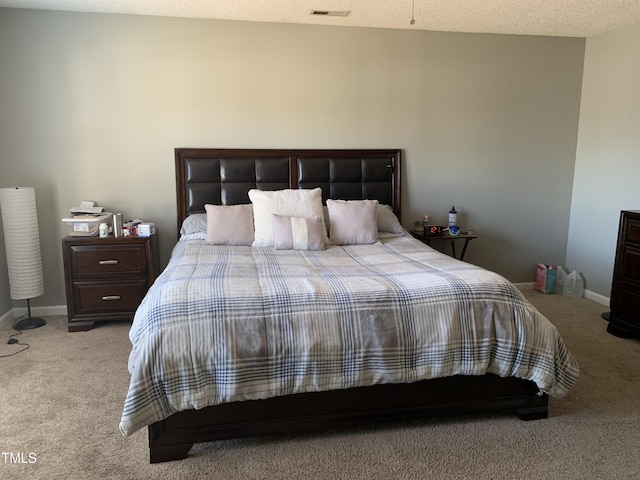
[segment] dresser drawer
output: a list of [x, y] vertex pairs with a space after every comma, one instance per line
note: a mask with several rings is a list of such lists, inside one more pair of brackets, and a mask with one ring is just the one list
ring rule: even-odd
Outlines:
[[140, 303], [147, 290], [147, 281], [145, 280], [121, 282], [76, 282], [73, 286], [74, 291], [75, 311], [76, 315], [86, 315], [104, 313], [106, 314], [116, 312], [134, 312]]
[[142, 277], [147, 275], [147, 264], [143, 245], [115, 245], [101, 246], [97, 245], [85, 246], [75, 245], [70, 248], [72, 274], [74, 279], [89, 279], [112, 278], [120, 276], [138, 276]]
[[622, 253], [622, 263], [621, 268], [622, 276], [621, 281], [626, 282], [630, 281], [640, 283], [640, 248], [636, 248], [626, 247]]
[[640, 329], [640, 291], [627, 286], [623, 286], [620, 291], [619, 302], [612, 310], [611, 314], [615, 317], [615, 320]]
[[625, 241], [640, 246], [640, 221], [632, 219], [627, 219], [626, 224], [626, 230]]

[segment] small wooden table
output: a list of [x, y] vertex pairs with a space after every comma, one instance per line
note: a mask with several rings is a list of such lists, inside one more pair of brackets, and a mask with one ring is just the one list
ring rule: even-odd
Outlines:
[[473, 239], [477, 238], [477, 235], [471, 235], [466, 233], [457, 235], [441, 234], [437, 235], [427, 234], [426, 235], [421, 232], [410, 231], [411, 235], [415, 238], [430, 246], [433, 239], [442, 241], [449, 240], [451, 243], [452, 254], [453, 258], [457, 258], [455, 245], [456, 241], [464, 240], [462, 251], [458, 259], [463, 260], [467, 249], [468, 243]]

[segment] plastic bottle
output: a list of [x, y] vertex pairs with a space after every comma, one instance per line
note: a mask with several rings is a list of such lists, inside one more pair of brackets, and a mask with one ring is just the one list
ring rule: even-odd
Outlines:
[[450, 212], [449, 210], [448, 222], [448, 226], [457, 225], [457, 212], [455, 208], [455, 206], [452, 206]]
[[429, 225], [430, 225], [430, 219], [429, 215], [424, 215], [423, 226], [425, 234], [426, 233], [427, 233]]
[[564, 284], [563, 289], [563, 294], [568, 297], [573, 298], [578, 298], [583, 296], [584, 292], [584, 283], [582, 278], [580, 274], [574, 270], [567, 277]]
[[108, 236], [108, 225], [105, 223], [100, 223], [99, 228], [99, 236], [104, 238]]
[[558, 266], [557, 268], [556, 285], [556, 292], [562, 293], [563, 291], [564, 285], [566, 281], [568, 275], [566, 271], [562, 266]]

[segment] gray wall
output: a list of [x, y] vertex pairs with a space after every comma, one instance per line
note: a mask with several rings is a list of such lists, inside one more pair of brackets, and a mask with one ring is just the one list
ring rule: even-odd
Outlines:
[[606, 297], [610, 296], [613, 269], [620, 211], [624, 209], [640, 209], [640, 63], [640, 25], [589, 38], [586, 43], [584, 76], [574, 182], [566, 262], [568, 266], [584, 273], [587, 288]]
[[[583, 39], [331, 27], [0, 9], [0, 108], [1, 186], [17, 184], [36, 187], [47, 294], [33, 301], [34, 305], [64, 305], [64, 294], [60, 239], [65, 233], [60, 219], [82, 199], [91, 199], [125, 215], [155, 222], [159, 226], [162, 263], [166, 262], [175, 239], [174, 147], [402, 148], [404, 152], [403, 193], [403, 224], [408, 227], [427, 212], [435, 222], [445, 222], [450, 205], [457, 206], [462, 228], [474, 228], [481, 237], [471, 244], [466, 260], [502, 273], [513, 282], [532, 282], [537, 262], [564, 263], [566, 252], [585, 43]], [[0, 284], [0, 313], [11, 307], [4, 283]]]

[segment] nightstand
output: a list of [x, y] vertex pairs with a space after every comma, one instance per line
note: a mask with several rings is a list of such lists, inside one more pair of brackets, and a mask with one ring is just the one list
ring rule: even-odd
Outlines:
[[437, 235], [424, 234], [420, 232], [410, 231], [411, 235], [415, 238], [428, 245], [431, 245], [431, 240], [451, 241], [452, 256], [456, 259], [456, 253], [455, 242], [464, 241], [461, 254], [460, 255], [459, 260], [463, 260], [467, 249], [468, 243], [473, 239], [477, 238], [477, 235], [464, 234], [454, 235], [443, 234]]
[[69, 332], [90, 330], [95, 322], [117, 320], [132, 320], [135, 311], [158, 273], [158, 254], [156, 234], [149, 237], [131, 237], [109, 238], [68, 236], [62, 239], [62, 243]]

